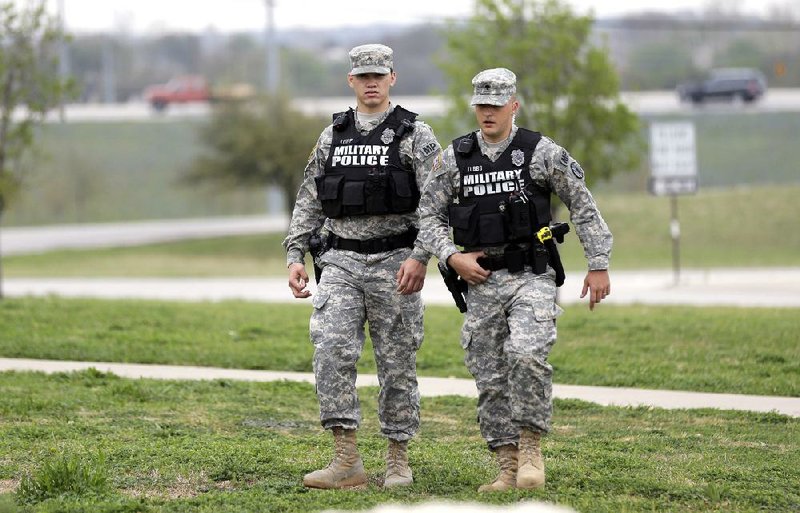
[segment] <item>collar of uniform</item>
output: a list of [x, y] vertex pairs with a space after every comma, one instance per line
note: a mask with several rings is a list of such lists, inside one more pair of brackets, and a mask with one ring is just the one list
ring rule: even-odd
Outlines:
[[392, 113], [394, 109], [394, 105], [390, 101], [389, 108], [385, 112], [374, 121], [367, 123], [362, 124], [359, 120], [359, 116], [356, 109], [354, 109], [354, 116], [356, 129], [361, 133], [368, 132], [370, 131], [379, 125]]
[[[507, 149], [517, 132], [518, 127], [512, 123], [512, 129], [507, 139], [499, 143], [489, 143], [485, 140], [480, 130], [477, 131], [477, 140], [482, 154], [483, 154], [493, 161]], [[496, 151], [489, 152], [490, 144], [492, 149]]]

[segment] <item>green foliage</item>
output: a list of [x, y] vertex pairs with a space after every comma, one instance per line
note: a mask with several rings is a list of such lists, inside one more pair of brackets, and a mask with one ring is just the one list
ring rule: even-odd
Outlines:
[[17, 491], [17, 500], [22, 504], [35, 504], [50, 499], [68, 496], [77, 497], [97, 496], [102, 495], [108, 491], [109, 485], [104, 455], [100, 454], [96, 459], [86, 459], [73, 455], [57, 455], [43, 462], [39, 469], [32, 474], [24, 475]]
[[616, 172], [633, 170], [638, 167], [642, 153], [637, 117], [619, 100], [619, 80], [604, 48], [593, 46], [590, 41], [592, 17], [575, 15], [569, 7], [557, 0], [476, 0], [475, 13], [467, 25], [450, 24], [447, 30], [448, 59], [442, 63], [453, 105], [449, 118], [450, 126], [463, 132], [474, 126], [474, 119], [470, 117], [469, 97], [472, 91], [471, 78], [482, 69], [505, 67], [517, 74], [517, 94], [522, 106], [516, 120], [518, 125], [541, 132], [566, 148], [588, 171], [586, 177], [589, 182], [606, 179]]
[[[46, 1], [35, 0], [18, 7], [18, 2], [4, 1], [0, 4], [0, 32], [2, 39], [0, 46], [0, 135], [0, 215], [21, 184], [21, 157], [34, 144], [34, 129], [43, 119], [47, 112], [57, 106], [59, 101], [70, 94], [70, 84], [58, 77], [58, 61], [55, 50], [59, 41], [64, 37], [53, 18], [46, 14]], [[11, 116], [17, 109], [23, 107], [21, 113]]]
[[200, 133], [201, 140], [207, 147], [207, 153], [197, 158], [185, 176], [189, 183], [208, 181], [216, 183], [224, 188], [271, 184], [276, 185], [284, 192], [290, 212], [293, 207], [293, 201], [303, 177], [303, 171], [317, 136], [325, 125], [323, 120], [310, 117], [292, 109], [288, 97], [280, 95], [265, 97], [255, 104], [248, 102], [227, 102], [215, 109], [210, 122], [202, 127]]

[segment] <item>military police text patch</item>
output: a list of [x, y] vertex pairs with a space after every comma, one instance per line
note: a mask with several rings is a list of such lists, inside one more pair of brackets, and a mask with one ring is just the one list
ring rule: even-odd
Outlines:
[[579, 179], [583, 179], [584, 177], [584, 172], [580, 166], [577, 162], [578, 161], [573, 161], [570, 165], [570, 169], [574, 176]]
[[427, 144], [420, 149], [420, 153], [422, 157], [422, 161], [426, 159], [436, 152], [438, 148], [437, 142], [432, 142]]

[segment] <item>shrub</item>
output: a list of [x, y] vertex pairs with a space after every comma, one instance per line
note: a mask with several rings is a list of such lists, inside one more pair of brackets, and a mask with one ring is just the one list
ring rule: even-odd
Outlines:
[[35, 504], [53, 498], [68, 496], [75, 497], [83, 497], [95, 495], [103, 495], [108, 492], [109, 486], [104, 456], [85, 461], [77, 456], [73, 455], [62, 455], [54, 459], [44, 462], [38, 470], [23, 477], [16, 493], [18, 502], [22, 504]]

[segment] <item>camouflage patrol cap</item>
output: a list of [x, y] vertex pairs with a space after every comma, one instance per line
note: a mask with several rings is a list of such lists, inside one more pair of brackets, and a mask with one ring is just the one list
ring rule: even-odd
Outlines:
[[387, 74], [391, 72], [393, 67], [393, 50], [387, 46], [380, 44], [367, 44], [359, 46], [353, 48], [349, 53], [351, 64], [351, 75], [357, 75], [370, 73]]
[[471, 105], [486, 105], [503, 106], [507, 104], [511, 98], [516, 92], [516, 75], [511, 71], [505, 68], [494, 68], [479, 72], [472, 80], [472, 84], [474, 87], [474, 94], [471, 100]]

